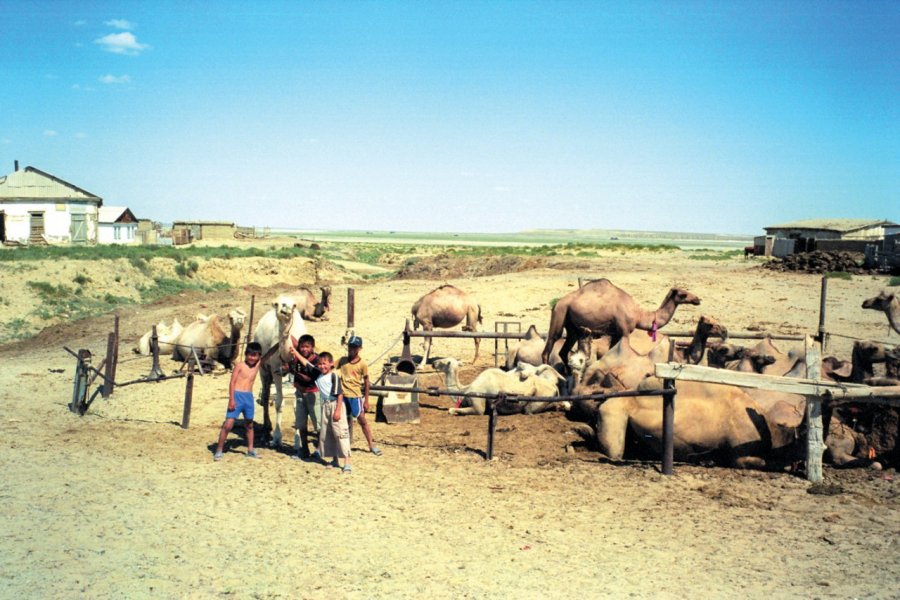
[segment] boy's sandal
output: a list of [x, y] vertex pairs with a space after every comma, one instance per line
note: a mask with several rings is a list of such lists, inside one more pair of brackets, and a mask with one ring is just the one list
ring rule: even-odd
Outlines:
[[342, 473], [345, 474], [350, 474], [352, 473], [352, 469], [350, 465], [346, 465], [342, 467]]
[[218, 452], [215, 452], [213, 457], [214, 461], [220, 461], [223, 457], [223, 452], [222, 452], [216, 451]]
[[373, 447], [371, 450], [371, 453], [377, 456], [381, 456], [382, 455], [382, 451], [378, 448], [377, 447]]
[[246, 453], [246, 457], [249, 458], [258, 459], [260, 458], [256, 450], [252, 450], [254, 451], [249, 451]]

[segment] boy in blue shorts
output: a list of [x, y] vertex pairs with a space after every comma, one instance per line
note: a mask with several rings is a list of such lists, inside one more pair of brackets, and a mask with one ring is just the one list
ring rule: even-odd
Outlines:
[[344, 396], [344, 402], [350, 426], [350, 438], [352, 443], [352, 422], [355, 418], [360, 426], [366, 439], [370, 451], [378, 457], [382, 454], [381, 450], [374, 445], [372, 433], [366, 418], [369, 403], [370, 383], [367, 363], [362, 358], [360, 354], [363, 342], [360, 337], [353, 335], [348, 339], [348, 355], [340, 360], [338, 367], [341, 375], [341, 386]]
[[253, 387], [259, 368], [278, 348], [278, 343], [270, 349], [260, 358], [261, 347], [258, 342], [252, 342], [247, 345], [245, 356], [245, 361], [234, 366], [229, 387], [229, 398], [225, 420], [220, 431], [217, 448], [213, 459], [217, 461], [223, 457], [223, 450], [225, 441], [239, 415], [243, 414], [246, 424], [246, 433], [248, 444], [247, 457], [258, 458], [258, 454], [254, 448], [254, 406]]

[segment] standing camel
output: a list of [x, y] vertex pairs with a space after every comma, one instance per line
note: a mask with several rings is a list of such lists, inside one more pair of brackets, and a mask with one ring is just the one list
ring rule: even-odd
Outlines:
[[[412, 307], [411, 312], [414, 319], [414, 329], [422, 326], [423, 331], [432, 331], [436, 328], [448, 328], [453, 327], [465, 320], [463, 331], [477, 332], [477, 324], [482, 322], [481, 307], [468, 294], [452, 285], [446, 284], [433, 290], [416, 301]], [[432, 338], [426, 337], [424, 343], [425, 352], [423, 364], [427, 363], [430, 353]], [[477, 359], [479, 350], [480, 338], [474, 338], [475, 348], [475, 355], [473, 362]]]
[[657, 310], [643, 310], [632, 297], [606, 279], [598, 279], [587, 283], [580, 288], [560, 298], [552, 311], [548, 335], [542, 358], [547, 364], [555, 342], [561, 337], [564, 327], [566, 331], [566, 340], [559, 351], [560, 360], [567, 365], [569, 351], [579, 341], [586, 337], [610, 335], [610, 348], [622, 338], [628, 336], [636, 329], [654, 332], [668, 323], [679, 305], [683, 304], [700, 305], [700, 299], [689, 291], [672, 287]]

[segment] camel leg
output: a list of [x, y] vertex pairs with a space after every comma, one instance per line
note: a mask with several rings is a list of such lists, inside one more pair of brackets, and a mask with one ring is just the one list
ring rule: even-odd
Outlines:
[[559, 350], [559, 356], [566, 374], [571, 374], [571, 370], [568, 364], [568, 355], [572, 348], [579, 339], [574, 331], [567, 330], [567, 335], [565, 340]]
[[479, 352], [480, 342], [480, 338], [474, 338], [475, 350], [475, 354], [473, 359], [473, 363], [477, 360]]
[[260, 403], [262, 406], [263, 412], [264, 442], [271, 440], [272, 425], [269, 412], [270, 390], [272, 382], [272, 376], [270, 371], [265, 366], [260, 369], [261, 377]]
[[[422, 365], [427, 365], [430, 354], [432, 340], [431, 336], [423, 338], [424, 356], [423, 360]], [[423, 331], [432, 331], [432, 329], [427, 329], [423, 327]]]
[[282, 418], [283, 401], [282, 376], [280, 370], [273, 378], [275, 386], [275, 420], [273, 436], [270, 446], [277, 448], [281, 446], [282, 438], [281, 426]]
[[622, 398], [611, 398], [601, 405], [598, 411], [597, 436], [601, 451], [613, 460], [621, 460], [624, 454], [626, 434], [628, 425], [628, 414]]

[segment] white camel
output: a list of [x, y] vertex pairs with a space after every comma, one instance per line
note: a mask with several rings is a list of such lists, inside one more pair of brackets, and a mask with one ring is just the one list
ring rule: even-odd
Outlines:
[[[290, 350], [291, 338], [297, 339], [307, 332], [305, 324], [293, 298], [282, 294], [272, 304], [272, 308], [259, 320], [254, 333], [253, 340], [259, 343], [264, 351], [277, 344], [281, 346], [278, 352], [274, 353], [260, 368], [261, 389], [260, 394], [260, 402], [263, 408], [264, 424], [267, 437], [272, 430], [270, 446], [278, 448], [281, 444], [282, 438], [281, 428], [283, 400], [282, 380], [287, 371], [284, 367], [290, 363], [292, 356]], [[274, 404], [276, 413], [274, 430], [273, 432], [269, 413], [270, 397], [270, 387], [275, 383], [275, 393]]]
[[[156, 325], [159, 350], [159, 356], [171, 355], [175, 346], [184, 328], [176, 317], [170, 326], [163, 320]], [[152, 334], [152, 329], [142, 336], [139, 341], [137, 346], [132, 349], [134, 353], [148, 356], [152, 353], [150, 346]]]
[[[497, 368], [489, 368], [480, 373], [472, 383], [464, 387], [460, 386], [458, 380], [459, 361], [453, 358], [443, 358], [433, 362], [434, 367], [445, 374], [447, 390], [458, 393], [474, 392], [485, 394], [497, 394], [501, 393], [526, 397], [549, 397], [558, 395], [558, 383], [564, 379], [554, 368], [548, 365], [535, 366], [522, 364], [512, 371], [507, 371]], [[568, 402], [527, 402], [523, 403], [507, 402], [500, 409], [501, 414], [515, 414], [519, 413], [532, 414], [554, 409], [558, 403], [560, 410], [569, 410]], [[485, 398], [470, 397], [465, 400], [467, 406], [449, 409], [449, 414], [462, 415], [485, 415], [487, 403]]]

